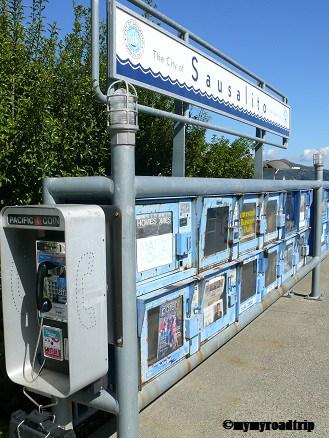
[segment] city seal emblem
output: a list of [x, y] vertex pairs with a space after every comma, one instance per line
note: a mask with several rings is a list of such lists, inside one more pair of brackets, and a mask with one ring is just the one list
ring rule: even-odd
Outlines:
[[142, 56], [144, 49], [144, 38], [143, 33], [138, 23], [134, 20], [128, 20], [125, 25], [124, 30], [124, 39], [126, 47], [133, 58], [138, 59]]

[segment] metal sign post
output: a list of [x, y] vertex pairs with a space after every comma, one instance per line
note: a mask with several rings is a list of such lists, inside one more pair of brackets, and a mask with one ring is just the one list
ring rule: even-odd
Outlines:
[[[314, 225], [313, 233], [314, 257], [321, 257], [321, 252], [322, 216], [321, 209], [323, 188], [322, 185], [318, 188], [314, 190], [314, 208], [313, 227]], [[312, 290], [310, 295], [308, 299], [321, 300], [320, 283], [320, 263], [312, 270]], [[324, 167], [323, 162], [323, 158], [322, 154], [318, 152], [313, 155], [313, 160], [315, 172], [315, 179], [323, 183], [323, 171]]]
[[[185, 158], [186, 136], [186, 124], [181, 122], [176, 122], [174, 126], [173, 152], [172, 157], [172, 176], [181, 177], [185, 177]], [[184, 102], [176, 100], [175, 103], [175, 112], [180, 115], [187, 117], [189, 116], [189, 105]], [[188, 42], [188, 35], [186, 32], [183, 36], [184, 41]]]
[[122, 259], [121, 264], [124, 268], [122, 278], [122, 301], [123, 337], [119, 345], [115, 347], [116, 393], [119, 405], [119, 412], [117, 418], [117, 426], [118, 436], [124, 438], [136, 438], [138, 431], [138, 358], [136, 328], [137, 324], [136, 297], [136, 253], [135, 246], [136, 236], [135, 213], [135, 141], [138, 128], [137, 121], [137, 97], [135, 89], [132, 95], [127, 84], [113, 83], [109, 89], [108, 96], [108, 124], [111, 135], [111, 162], [112, 176], [114, 184], [113, 205], [120, 209], [122, 217]]

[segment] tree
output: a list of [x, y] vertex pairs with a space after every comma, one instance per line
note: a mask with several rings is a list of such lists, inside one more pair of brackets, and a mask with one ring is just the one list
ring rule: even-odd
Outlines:
[[[29, 204], [41, 202], [42, 177], [104, 175], [110, 174], [110, 138], [106, 128], [106, 108], [95, 101], [91, 84], [90, 9], [74, 4], [74, 22], [72, 31], [61, 40], [56, 24], [47, 24], [44, 18], [44, 11], [47, 0], [32, 0], [30, 9], [26, 8], [22, 0], [0, 0], [0, 204], [5, 205]], [[251, 175], [250, 143], [239, 139], [231, 144], [227, 139], [214, 137], [209, 145], [206, 140], [206, 129], [190, 126], [187, 130], [186, 159], [188, 176], [231, 176], [246, 177]], [[173, 130], [173, 122], [140, 114], [139, 119], [140, 129], [137, 136], [136, 159], [136, 173], [146, 175], [170, 175], [171, 169]], [[174, 111], [174, 99], [142, 89], [138, 89], [139, 102], [168, 111]], [[100, 80], [103, 90], [106, 85], [106, 35], [104, 25], [101, 34], [101, 58]], [[6, 395], [9, 382], [5, 375], [3, 356], [2, 333], [0, 333], [0, 385]], [[8, 414], [13, 408], [8, 400], [2, 397], [1, 411]], [[206, 112], [201, 111], [197, 118], [207, 120]], [[153, 4], [151, 0], [147, 0], [147, 4]]]

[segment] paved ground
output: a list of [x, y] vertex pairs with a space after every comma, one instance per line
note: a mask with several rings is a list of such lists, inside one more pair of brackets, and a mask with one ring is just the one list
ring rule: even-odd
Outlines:
[[[324, 297], [322, 302], [308, 301], [298, 295], [293, 298], [283, 297], [216, 353], [140, 414], [140, 438], [185, 438], [217, 437], [221, 438], [240, 437], [275, 437], [298, 437], [315, 436], [323, 438], [329, 437], [329, 258], [322, 266], [322, 284]], [[286, 421], [291, 420], [312, 420], [316, 426], [314, 433], [302, 431], [243, 432], [223, 429], [223, 420], [244, 421]], [[305, 294], [309, 292], [311, 275], [295, 287], [294, 291]]]

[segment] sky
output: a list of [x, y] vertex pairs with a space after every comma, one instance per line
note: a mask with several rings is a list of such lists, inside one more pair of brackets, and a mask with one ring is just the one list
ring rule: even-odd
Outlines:
[[[286, 158], [302, 164], [311, 164], [314, 151], [321, 150], [325, 157], [326, 166], [329, 167], [329, 82], [328, 78], [329, 68], [328, 48], [329, 44], [329, 4], [328, 0], [253, 0], [171, 0], [155, 0], [158, 10], [182, 25], [226, 54], [288, 96], [289, 104], [291, 108], [291, 136], [287, 151], [265, 145], [264, 152], [264, 159]], [[56, 21], [63, 35], [71, 29], [72, 21], [72, 0], [49, 0], [45, 13], [48, 21]], [[210, 121], [255, 136], [255, 129], [212, 114]], [[76, 0], [78, 4], [90, 5], [89, 0]], [[121, 3], [135, 9], [127, 0], [121, 0]], [[104, 14], [105, 0], [99, 0]], [[277, 136], [274, 140], [281, 143]]]

